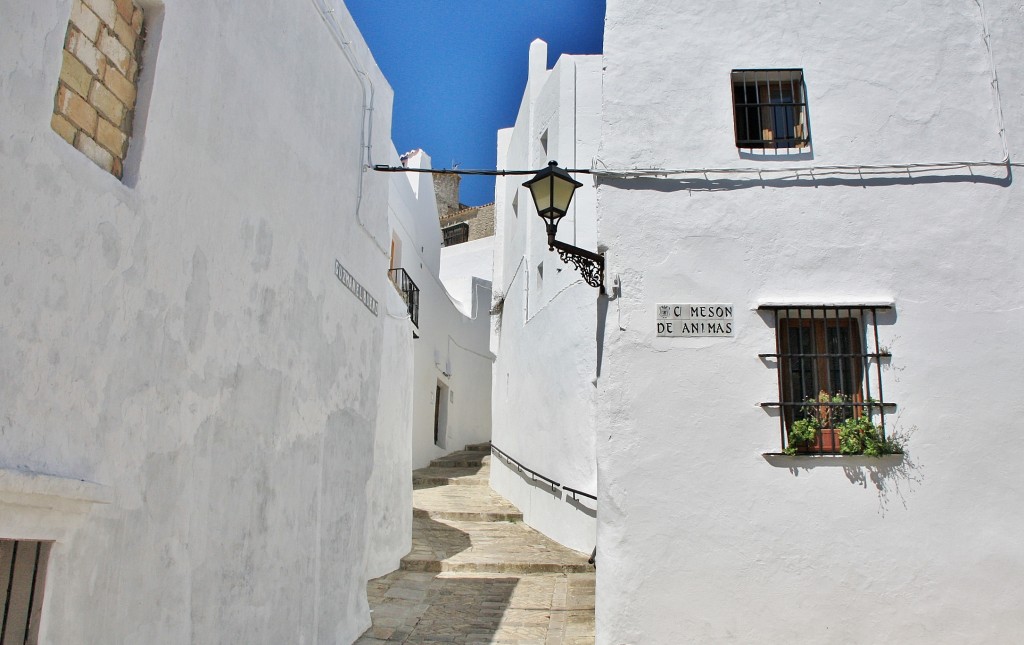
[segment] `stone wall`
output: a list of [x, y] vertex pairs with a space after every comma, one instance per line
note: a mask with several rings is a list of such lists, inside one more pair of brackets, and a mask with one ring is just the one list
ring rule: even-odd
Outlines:
[[144, 38], [143, 11], [128, 0], [74, 0], [64, 42], [63, 59], [50, 127], [95, 163], [120, 179], [131, 132], [137, 92], [137, 82]]
[[435, 195], [437, 206], [437, 212], [443, 217], [450, 213], [457, 211], [465, 206], [459, 202], [459, 187], [461, 179], [460, 175], [450, 174], [432, 174]]
[[440, 224], [442, 229], [465, 222], [469, 225], [469, 234], [467, 242], [494, 235], [494, 203], [484, 205], [465, 207], [440, 218]]

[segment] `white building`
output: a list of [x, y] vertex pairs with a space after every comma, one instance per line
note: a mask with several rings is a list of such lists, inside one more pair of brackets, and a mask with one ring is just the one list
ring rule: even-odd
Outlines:
[[[479, 276], [473, 281], [473, 273], [480, 273], [479, 262], [453, 269], [451, 279], [456, 283], [470, 281], [467, 297], [462, 303], [451, 298], [440, 278], [441, 254], [441, 233], [432, 179], [430, 173], [410, 172], [391, 174], [389, 213], [391, 228], [391, 278], [410, 304], [410, 335], [415, 334], [411, 445], [413, 467], [425, 467], [430, 460], [468, 445], [490, 440], [491, 420], [490, 396], [493, 356], [489, 349], [489, 323], [490, 283]], [[392, 166], [404, 165], [412, 169], [430, 169], [430, 157], [422, 151], [417, 150], [398, 158], [397, 152], [392, 155]]]
[[[536, 214], [531, 195], [521, 184], [530, 177], [511, 175], [496, 180], [494, 278], [497, 303], [492, 345], [496, 355], [493, 390], [493, 445], [510, 458], [492, 460], [491, 486], [521, 509], [526, 522], [564, 544], [588, 554], [595, 547], [596, 501], [586, 495], [596, 495], [595, 416], [600, 353], [594, 341], [600, 327], [598, 312], [607, 309], [606, 301], [597, 302], [598, 291], [584, 283], [574, 268], [549, 251], [544, 223]], [[597, 56], [561, 56], [552, 70], [547, 69], [547, 44], [537, 39], [530, 46], [528, 83], [514, 127], [498, 132], [498, 167], [513, 169], [543, 168], [552, 159], [569, 168], [589, 168], [600, 138], [601, 59]], [[576, 192], [570, 211], [560, 224], [558, 239], [585, 248], [596, 248], [596, 188], [587, 175], [579, 176], [586, 184]], [[548, 480], [521, 469], [520, 464]]]
[[[317, 1], [230, 3], [140, 0], [138, 8], [120, 1], [0, 2], [0, 273], [4, 296], [0, 302], [0, 557], [13, 568], [5, 638], [52, 643], [348, 643], [369, 626], [365, 579], [394, 567], [408, 549], [411, 386], [411, 339], [407, 322], [386, 316], [404, 308], [389, 280], [388, 178], [363, 168], [389, 146], [391, 92], [341, 4]], [[127, 45], [143, 28], [146, 33], [140, 63]], [[126, 157], [116, 127], [130, 125]]]
[[[597, 615], [599, 643], [762, 642], [1016, 642], [1024, 638], [1024, 548], [1021, 541], [1024, 481], [1008, 430], [1024, 413], [1021, 332], [1024, 328], [1024, 230], [1018, 220], [1024, 197], [1007, 159], [1024, 141], [1024, 23], [1019, 2], [963, 1], [687, 4], [609, 0], [605, 36], [602, 129], [598, 184], [598, 245], [606, 248], [610, 280], [622, 282], [609, 306], [597, 403], [598, 562]], [[908, 434], [906, 456], [780, 456], [798, 404], [822, 388], [862, 404], [884, 400], [886, 431]], [[676, 318], [674, 306], [727, 306], [717, 320]], [[571, 317], [548, 325], [565, 336]], [[573, 329], [588, 354], [589, 331]], [[659, 325], [670, 322], [675, 335], [659, 335]], [[869, 407], [838, 405], [847, 414]]]

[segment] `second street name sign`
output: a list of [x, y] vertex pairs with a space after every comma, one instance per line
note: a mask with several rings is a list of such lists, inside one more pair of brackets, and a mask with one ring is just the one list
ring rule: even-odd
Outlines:
[[733, 311], [733, 304], [701, 303], [683, 303], [679, 304], [657, 304], [657, 337], [732, 337], [734, 328]]

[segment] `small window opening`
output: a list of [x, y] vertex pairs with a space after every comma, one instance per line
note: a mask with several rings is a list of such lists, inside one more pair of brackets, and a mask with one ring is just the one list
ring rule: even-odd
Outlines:
[[469, 237], [469, 224], [465, 222], [446, 227], [442, 231], [442, 246], [450, 246], [462, 243], [467, 242]]
[[[887, 413], [894, 405], [884, 399], [881, 362], [891, 356], [878, 346], [877, 313], [888, 308], [871, 306], [849, 307], [822, 306], [818, 307], [766, 307], [773, 312], [776, 335], [776, 351], [759, 357], [777, 361], [779, 401], [762, 403], [763, 407], [780, 409], [780, 430], [783, 451], [793, 453], [813, 453], [836, 454], [843, 452], [841, 429], [852, 420], [873, 424], [881, 440], [885, 441]], [[813, 431], [813, 437], [804, 437], [794, 444], [794, 438], [802, 435], [792, 431], [800, 423], [805, 431]]]
[[732, 80], [736, 147], [753, 150], [803, 148], [810, 144], [807, 114], [806, 94], [802, 70], [796, 69], [776, 70], [732, 70]]

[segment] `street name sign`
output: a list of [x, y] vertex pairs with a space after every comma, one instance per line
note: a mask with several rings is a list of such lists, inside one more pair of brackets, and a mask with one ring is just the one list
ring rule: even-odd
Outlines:
[[671, 303], [667, 304], [657, 304], [657, 337], [732, 337], [734, 332], [733, 305], [717, 303]]

